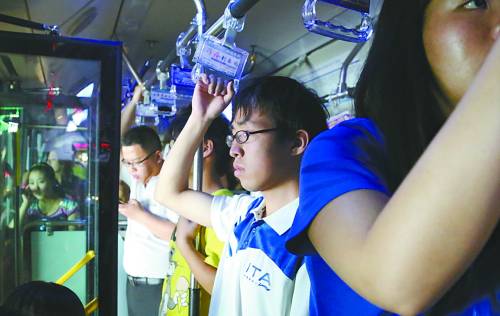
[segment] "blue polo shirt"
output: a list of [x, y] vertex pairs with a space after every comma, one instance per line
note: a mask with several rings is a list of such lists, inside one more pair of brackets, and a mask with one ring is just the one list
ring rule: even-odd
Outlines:
[[[372, 304], [360, 296], [338, 277], [337, 275], [317, 253], [307, 236], [307, 228], [324, 206], [334, 199], [348, 192], [365, 189], [377, 191], [390, 196], [389, 190], [385, 179], [388, 174], [387, 167], [387, 159], [383, 137], [372, 121], [365, 119], [352, 119], [341, 123], [329, 130], [322, 133], [315, 138], [308, 147], [302, 161], [300, 179], [300, 204], [292, 227], [288, 235], [287, 248], [294, 253], [306, 255], [305, 260], [311, 284], [310, 315], [334, 315], [338, 316], [363, 315], [392, 315]], [[488, 298], [483, 298], [472, 302], [462, 311], [451, 315], [485, 316], [500, 315], [500, 312], [495, 310]]]
[[291, 253], [285, 248], [286, 234], [291, 226], [298, 207], [298, 198], [263, 218], [265, 203], [263, 197], [257, 198], [246, 195], [238, 195], [233, 197], [222, 196], [214, 197], [211, 209], [211, 217], [212, 227], [220, 240], [225, 242], [225, 247], [217, 271], [211, 301], [209, 315], [229, 315], [233, 316], [244, 315], [252, 316], [257, 315], [272, 315], [308, 316], [310, 283], [302, 256], [298, 256]]
[[306, 255], [305, 260], [311, 284], [310, 309], [310, 315], [333, 315], [340, 316], [361, 315], [368, 316], [385, 314], [382, 309], [372, 304], [360, 296], [341, 280], [337, 275], [317, 253], [306, 235], [307, 228], [315, 217], [325, 205], [338, 196], [351, 191], [362, 189], [376, 190], [389, 195], [387, 187], [383, 179], [383, 169], [372, 157], [382, 161], [384, 156], [382, 138], [376, 128], [370, 121], [362, 119], [354, 119], [343, 122], [331, 129], [322, 133], [315, 138], [308, 147], [302, 161], [300, 181], [300, 204], [293, 224], [288, 236], [287, 247], [293, 252]]

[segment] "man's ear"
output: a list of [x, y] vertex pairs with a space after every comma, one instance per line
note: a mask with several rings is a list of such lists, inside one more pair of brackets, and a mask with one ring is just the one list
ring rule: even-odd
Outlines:
[[308, 133], [304, 130], [300, 129], [301, 130], [296, 131], [295, 139], [294, 139], [291, 151], [293, 155], [297, 156], [303, 154], [310, 140], [309, 137]]
[[155, 155], [155, 156], [157, 163], [161, 163], [163, 161], [162, 152], [161, 150], [157, 150], [154, 155]]
[[208, 140], [204, 140], [203, 145], [203, 158], [205, 158], [211, 155], [214, 151], [214, 142], [210, 139], [206, 139]]

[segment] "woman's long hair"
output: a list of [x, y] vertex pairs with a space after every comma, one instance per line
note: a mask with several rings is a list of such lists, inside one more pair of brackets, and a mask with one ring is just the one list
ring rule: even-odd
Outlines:
[[[356, 113], [358, 117], [370, 117], [384, 134], [389, 159], [387, 167], [391, 170], [387, 180], [393, 193], [424, 151], [444, 123], [447, 116], [443, 109], [450, 103], [440, 89], [429, 65], [423, 45], [423, 22], [426, 8], [430, 0], [414, 0], [410, 1], [392, 0], [385, 0], [378, 22], [374, 40], [356, 88], [355, 97]], [[477, 298], [491, 296], [491, 304], [496, 304], [495, 293], [500, 283], [500, 235], [497, 228], [489, 241], [477, 259], [454, 286], [427, 312], [431, 315], [442, 315], [463, 308]]]

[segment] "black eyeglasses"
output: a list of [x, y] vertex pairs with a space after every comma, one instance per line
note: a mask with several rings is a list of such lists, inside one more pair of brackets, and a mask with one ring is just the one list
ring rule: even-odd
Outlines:
[[156, 152], [156, 150], [149, 154], [143, 159], [139, 161], [135, 162], [129, 162], [124, 159], [121, 160], [122, 163], [126, 166], [132, 168], [136, 168], [139, 166], [140, 166]]
[[226, 138], [226, 143], [228, 147], [232, 146], [233, 141], [235, 141], [239, 144], [243, 144], [248, 141], [250, 135], [255, 134], [269, 132], [278, 130], [278, 128], [268, 128], [270, 129], [265, 129], [254, 131], [239, 130], [239, 131], [232, 135], [228, 135]]

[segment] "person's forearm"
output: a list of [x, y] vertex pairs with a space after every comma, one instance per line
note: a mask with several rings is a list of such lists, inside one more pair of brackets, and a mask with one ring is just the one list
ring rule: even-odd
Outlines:
[[[204, 134], [208, 128], [210, 122], [205, 122], [190, 116], [185, 126], [178, 137], [168, 155], [165, 162], [162, 167], [155, 193], [155, 199], [173, 210], [180, 215], [205, 226], [210, 226], [210, 213], [207, 209], [209, 209], [211, 202], [211, 196], [202, 192], [196, 192], [189, 189], [188, 184], [193, 158], [198, 147], [202, 142]], [[201, 199], [201, 205], [197, 204]]]
[[124, 108], [121, 113], [120, 132], [120, 136], [123, 137], [123, 136], [130, 128], [134, 123], [135, 119], [135, 114], [138, 101], [134, 97]]
[[200, 252], [196, 251], [192, 242], [181, 240], [177, 240], [176, 243], [177, 247], [187, 262], [191, 270], [199, 284], [210, 294], [212, 293], [216, 273], [217, 269], [210, 265], [205, 262], [205, 257]]
[[310, 231], [316, 248], [342, 278], [360, 294], [376, 304], [386, 308], [397, 307], [394, 311], [406, 314], [419, 313], [441, 297], [445, 292], [459, 277], [476, 257], [497, 225], [500, 214], [500, 123], [500, 90], [498, 85], [500, 70], [500, 41], [497, 41], [475, 81], [438, 134], [376, 219], [359, 246], [341, 257], [330, 239]]
[[[393, 273], [399, 267], [409, 267], [401, 272], [401, 280], [416, 292], [425, 293], [420, 311], [426, 308], [438, 298], [454, 283], [480, 251], [497, 225], [500, 214], [500, 125], [497, 121], [500, 117], [500, 90], [498, 84], [500, 77], [500, 40], [495, 49], [468, 92], [397, 191], [391, 199], [372, 229], [366, 248], [377, 249], [372, 254], [392, 251], [394, 269], [390, 272], [386, 270], [386, 274]], [[373, 264], [382, 266], [383, 262], [379, 256], [375, 256]], [[383, 246], [384, 251], [379, 247], [388, 239], [392, 240], [391, 247]], [[416, 259], [421, 265], [412, 264]]]
[[168, 220], [157, 216], [147, 211], [144, 211], [137, 214], [133, 219], [137, 221], [147, 227], [147, 229], [151, 231], [155, 236], [161, 239], [166, 241], [170, 240], [173, 231], [175, 227], [175, 224]]

